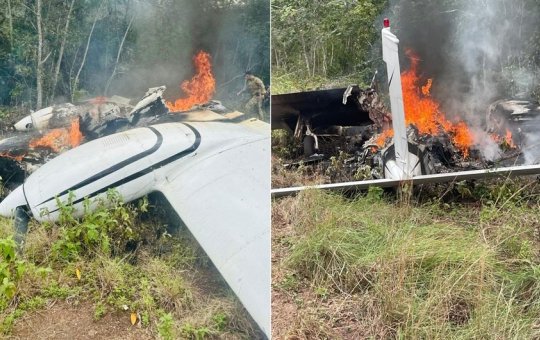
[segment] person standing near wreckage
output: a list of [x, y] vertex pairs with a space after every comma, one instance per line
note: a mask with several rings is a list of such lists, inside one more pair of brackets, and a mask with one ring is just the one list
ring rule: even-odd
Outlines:
[[258, 116], [260, 120], [264, 120], [264, 112], [262, 106], [264, 98], [266, 91], [263, 81], [259, 78], [254, 75], [251, 71], [245, 71], [245, 80], [244, 87], [237, 94], [238, 97], [247, 90], [249, 90], [251, 97], [245, 105], [245, 109], [247, 113], [252, 113], [256, 106]]

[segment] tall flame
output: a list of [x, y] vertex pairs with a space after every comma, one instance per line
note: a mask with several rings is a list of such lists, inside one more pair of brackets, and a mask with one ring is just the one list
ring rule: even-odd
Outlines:
[[60, 152], [62, 149], [75, 147], [81, 144], [83, 136], [80, 130], [79, 121], [80, 120], [76, 119], [72, 121], [70, 128], [61, 128], [53, 129], [43, 136], [34, 140], [30, 141], [29, 146], [31, 148], [48, 148], [55, 152]]
[[166, 101], [166, 104], [170, 111], [185, 111], [197, 104], [202, 104], [208, 102], [212, 97], [215, 91], [215, 80], [212, 71], [211, 58], [209, 54], [201, 50], [193, 59], [196, 72], [195, 76], [190, 81], [184, 81], [180, 86], [187, 96], [186, 97], [177, 99], [174, 103]]
[[[439, 103], [434, 100], [431, 96], [431, 88], [433, 80], [429, 79], [422, 85], [418, 71], [418, 63], [419, 59], [412, 50], [409, 49], [405, 52], [411, 61], [411, 65], [409, 69], [403, 72], [401, 76], [406, 125], [414, 124], [420, 134], [437, 135], [442, 132], [446, 132], [450, 135], [455, 146], [467, 157], [469, 153], [469, 149], [473, 143], [473, 135], [466, 123], [462, 121], [454, 122], [449, 121], [441, 110]], [[385, 132], [384, 137], [377, 141], [384, 144], [384, 140], [392, 134]]]

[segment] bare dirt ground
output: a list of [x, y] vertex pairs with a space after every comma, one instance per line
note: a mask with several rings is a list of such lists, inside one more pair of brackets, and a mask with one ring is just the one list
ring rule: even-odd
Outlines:
[[138, 327], [138, 324], [133, 326], [130, 322], [130, 312], [120, 313], [109, 313], [99, 320], [94, 320], [93, 313], [94, 308], [90, 302], [82, 302], [78, 305], [74, 305], [63, 301], [57, 301], [44, 309], [29, 313], [27, 315], [16, 321], [12, 334], [8, 339], [34, 339], [38, 340], [53, 339], [57, 340], [78, 339], [86, 340], [85, 339], [144, 340], [156, 338], [146, 329]]

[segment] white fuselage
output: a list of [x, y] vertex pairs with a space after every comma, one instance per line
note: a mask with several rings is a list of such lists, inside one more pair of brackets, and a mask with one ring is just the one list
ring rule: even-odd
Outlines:
[[86, 197], [92, 201], [105, 194], [108, 189], [115, 188], [126, 202], [142, 197], [152, 191], [165, 168], [175, 161], [196, 151], [201, 141], [197, 136], [198, 132], [186, 124], [170, 123], [143, 128], [137, 128], [95, 140], [63, 153], [34, 172], [23, 185], [26, 198], [34, 217], [39, 220], [56, 220], [59, 214], [56, 199], [66, 203], [71, 200], [75, 209], [75, 215], [80, 216], [83, 212], [82, 202]]
[[60, 214], [58, 202], [72, 203], [75, 217], [84, 214], [84, 200], [89, 199], [91, 209], [99, 199], [106, 203], [106, 191], [114, 188], [125, 201], [131, 201], [154, 191], [162, 192], [254, 319], [266, 335], [270, 334], [270, 135], [268, 124], [257, 121], [238, 123], [222, 121], [200, 121], [187, 123], [167, 123], [129, 130], [94, 140], [61, 154], [38, 169], [18, 188], [0, 203], [0, 215], [12, 217], [15, 209], [22, 207], [31, 213], [38, 220], [57, 220]]

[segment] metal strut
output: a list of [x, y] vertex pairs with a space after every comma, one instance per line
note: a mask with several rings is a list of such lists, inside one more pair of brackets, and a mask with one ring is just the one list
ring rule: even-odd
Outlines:
[[501, 176], [515, 177], [519, 176], [536, 175], [540, 175], [540, 165], [524, 165], [520, 166], [516, 166], [500, 168], [466, 171], [456, 172], [452, 173], [436, 174], [416, 176], [407, 181], [392, 179], [381, 179], [318, 185], [273, 189], [271, 191], [271, 196], [275, 198], [294, 195], [305, 190], [315, 189], [340, 191], [361, 190], [365, 190], [372, 186], [381, 187], [398, 187], [404, 183], [409, 182], [415, 185], [422, 184], [440, 183], [476, 179], [484, 179]]

